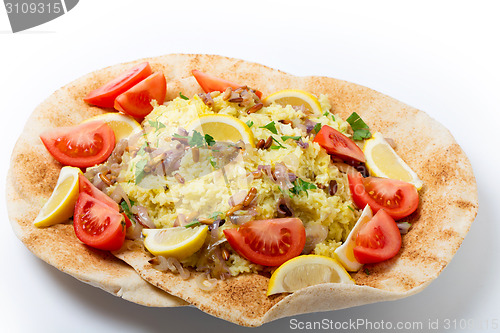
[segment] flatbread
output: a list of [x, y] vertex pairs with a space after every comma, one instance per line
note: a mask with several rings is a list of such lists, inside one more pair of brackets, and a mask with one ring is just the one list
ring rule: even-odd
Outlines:
[[[185, 304], [156, 288], [148, 289], [150, 293], [143, 294], [144, 286], [130, 268], [132, 266], [144, 280], [214, 316], [245, 326], [258, 326], [275, 319], [302, 313], [333, 310], [381, 301], [394, 300], [414, 294], [424, 289], [444, 268], [450, 261], [466, 235], [478, 209], [477, 188], [471, 165], [464, 153], [447, 129], [424, 113], [378, 92], [355, 84], [327, 77], [298, 77], [254, 63], [213, 55], [195, 55], [173, 54], [109, 67], [84, 76], [57, 91], [36, 109], [30, 118], [13, 152], [7, 194], [10, 219], [17, 234], [30, 250], [52, 265], [82, 280], [115, 294], [124, 289], [122, 297], [138, 303], [154, 306], [171, 306]], [[409, 233], [403, 237], [402, 249], [394, 259], [374, 265], [367, 265], [369, 275], [363, 270], [352, 275], [357, 285], [325, 284], [309, 287], [289, 295], [265, 296], [268, 278], [255, 274], [245, 274], [220, 282], [214, 290], [208, 292], [198, 289], [193, 279], [184, 281], [177, 274], [158, 272], [147, 262], [152, 256], [139, 248], [126, 247], [114, 254], [130, 265], [126, 265], [103, 252], [92, 250], [78, 242], [70, 225], [60, 225], [46, 229], [37, 229], [31, 223], [54, 187], [61, 166], [51, 158], [37, 138], [44, 129], [76, 124], [86, 118], [104, 112], [100, 109], [87, 105], [82, 98], [90, 91], [100, 86], [135, 64], [147, 60], [155, 71], [162, 70], [168, 82], [167, 100], [178, 96], [180, 92], [188, 96], [202, 91], [189, 71], [198, 69], [232, 81], [258, 88], [265, 95], [286, 88], [302, 89], [317, 94], [328, 94], [334, 113], [345, 119], [355, 110], [371, 128], [396, 141], [398, 153], [424, 182], [417, 211], [406, 219], [413, 225]]]

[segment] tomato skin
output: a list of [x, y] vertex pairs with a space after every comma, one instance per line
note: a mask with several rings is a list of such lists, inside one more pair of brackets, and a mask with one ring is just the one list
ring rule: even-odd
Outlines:
[[120, 249], [124, 242], [126, 232], [125, 223], [122, 214], [115, 211], [103, 203], [97, 200], [86, 193], [80, 193], [75, 206], [74, 221], [73, 225], [77, 238], [84, 243], [90, 246], [98, 249], [111, 251]]
[[126, 227], [127, 228], [131, 227], [132, 225], [132, 223], [128, 216], [124, 213], [120, 213], [123, 215]]
[[40, 135], [41, 140], [51, 155], [62, 164], [82, 168], [93, 166], [106, 160], [113, 151], [115, 144], [115, 136], [113, 131], [104, 121], [93, 121], [70, 127], [62, 127], [47, 131]]
[[133, 117], [142, 118], [148, 115], [153, 109], [151, 102], [153, 99], [157, 101], [159, 105], [163, 104], [165, 100], [167, 88], [165, 76], [162, 72], [156, 72], [148, 77], [117, 97], [114, 102], [114, 108]]
[[105, 204], [114, 210], [118, 212], [119, 208], [118, 204], [112, 199], [92, 184], [83, 174], [79, 173], [79, 193], [86, 193], [94, 198], [99, 201]]
[[[209, 93], [214, 91], [218, 91], [223, 92], [229, 87], [234, 90], [238, 88], [243, 87], [243, 85], [237, 84], [233, 82], [225, 80], [209, 74], [202, 72], [198, 70], [192, 70], [193, 75], [205, 93]], [[256, 90], [255, 93], [259, 98], [262, 98], [262, 92]]]
[[376, 263], [387, 260], [395, 256], [399, 251], [401, 247], [401, 235], [398, 226], [392, 217], [383, 209], [381, 209], [375, 214], [371, 220], [367, 222], [359, 232], [356, 238], [356, 245], [353, 250], [353, 253], [357, 261], [362, 264]]
[[144, 62], [128, 70], [104, 85], [88, 93], [84, 100], [87, 103], [101, 107], [108, 108], [113, 108], [115, 99], [121, 94], [140, 82], [152, 74], [151, 68], [148, 62]]
[[397, 180], [383, 178], [369, 177], [363, 178], [359, 172], [348, 174], [349, 186], [354, 203], [362, 210], [368, 204], [372, 209], [374, 213], [378, 212], [380, 209], [384, 209], [393, 219], [398, 220], [411, 214], [417, 209], [419, 202], [419, 197], [415, 186], [409, 183]]
[[[256, 220], [245, 223], [238, 228], [230, 229], [226, 229], [223, 231], [230, 245], [236, 252], [254, 263], [266, 266], [279, 266], [288, 260], [301, 254], [305, 244], [306, 238], [305, 229], [300, 219], [296, 218], [277, 218], [279, 219], [261, 220]], [[284, 253], [279, 254], [280, 246]]]
[[365, 162], [365, 158], [364, 154], [360, 148], [349, 138], [338, 131], [327, 125], [324, 125], [316, 135], [313, 141], [318, 143], [320, 146], [326, 150], [328, 154], [337, 156], [343, 159], [351, 160], [361, 162]]

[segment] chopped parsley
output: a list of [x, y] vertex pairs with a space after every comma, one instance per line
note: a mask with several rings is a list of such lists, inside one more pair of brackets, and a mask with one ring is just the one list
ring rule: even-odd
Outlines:
[[136, 223], [134, 216], [131, 211], [132, 206], [136, 205], [134, 201], [129, 199], [130, 203], [130, 208], [128, 205], [126, 201], [125, 200], [120, 203], [120, 206], [123, 211], [123, 212], [129, 219], [135, 223]]
[[141, 146], [137, 153], [139, 155], [143, 155], [147, 152], [145, 150], [148, 145], [147, 141], [146, 143], [145, 141]]
[[216, 143], [214, 138], [208, 134], [205, 134], [204, 138], [206, 143], [207, 143], [208, 146], [212, 146]]
[[317, 123], [314, 127], [313, 129], [316, 134], [321, 130], [322, 126], [322, 124], [321, 123]]
[[368, 267], [367, 269], [366, 267], [364, 271], [366, 275], [370, 275], [370, 270], [369, 272]]
[[323, 116], [328, 117], [330, 114], [331, 116], [333, 121], [336, 121], [336, 119], [334, 115], [328, 111], [325, 111], [325, 114], [324, 112]]
[[263, 128], [268, 130], [272, 132], [272, 133], [277, 135], [278, 134], [275, 124], [275, 122], [273, 121], [264, 126], [258, 128]]
[[126, 201], [122, 201], [120, 204], [121, 207], [123, 211], [129, 218], [133, 216], [132, 212], [131, 214], [131, 209], [135, 204], [135, 202], [134, 201], [129, 199], [131, 206], [129, 207]]
[[246, 123], [246, 124], [250, 129], [254, 124], [254, 122], [252, 120], [248, 120]]
[[209, 162], [214, 169], [218, 168], [217, 167], [217, 163], [211, 155], [209, 158]]
[[302, 137], [300, 136], [281, 136], [281, 138], [284, 142], [285, 141], [289, 139], [292, 139], [296, 141], [297, 141]]
[[307, 182], [299, 178], [297, 178], [292, 184], [295, 186], [289, 190], [291, 193], [297, 195], [301, 193], [299, 192], [305, 191], [305, 192], [308, 197], [308, 193], [307, 190], [316, 189], [317, 189], [317, 186], [315, 184]]
[[353, 131], [353, 140], [359, 140], [368, 139], [371, 137], [371, 133], [368, 126], [361, 118], [356, 112], [353, 112], [346, 120], [350, 125]]
[[281, 144], [278, 140], [273, 137], [272, 136], [273, 141], [277, 143], [277, 146], [272, 146], [269, 148], [274, 149], [282, 149], [280, 148], [286, 149], [286, 147]]
[[163, 128], [167, 127], [162, 123], [158, 121], [153, 121], [149, 120], [149, 125], [154, 128], [155, 128], [156, 132], [157, 131], [162, 128]]
[[224, 214], [223, 212], [217, 211], [215, 212], [214, 212], [210, 215], [209, 216], [210, 220], [211, 219], [217, 220], [220, 216], [222, 218]]
[[180, 99], [181, 98], [185, 100], [189, 100], [190, 99], [186, 96], [181, 93], [183, 92], [179, 92]]
[[147, 163], [147, 160], [143, 159], [142, 159], [136, 163], [135, 170], [135, 183], [136, 185], [140, 183], [146, 175], [146, 173], [144, 170], [145, 167]]
[[185, 225], [185, 228], [187, 228], [199, 225], [202, 224], [197, 220], [199, 219], [194, 219], [193, 221]]
[[178, 134], [174, 134], [173, 137], [178, 138], [188, 139], [188, 145], [191, 147], [197, 147], [212, 146], [215, 144], [215, 140], [211, 135], [207, 134], [203, 135], [199, 132], [198, 131], [194, 131], [192, 136], [182, 136]]

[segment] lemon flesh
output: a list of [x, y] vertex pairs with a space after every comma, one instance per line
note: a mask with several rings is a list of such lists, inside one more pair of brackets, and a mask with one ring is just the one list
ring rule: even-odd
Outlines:
[[418, 189], [422, 188], [423, 183], [416, 174], [397, 154], [394, 150], [384, 138], [381, 133], [374, 133], [371, 139], [366, 142], [363, 151], [366, 158], [366, 165], [371, 175], [378, 177], [394, 179], [404, 181], [413, 184]]
[[81, 173], [79, 168], [64, 166], [61, 170], [54, 191], [40, 211], [34, 222], [35, 227], [45, 227], [64, 222], [68, 220], [74, 213], [74, 208], [79, 192], [78, 174]]
[[354, 284], [354, 280], [350, 276], [341, 264], [334, 259], [328, 257], [316, 255], [301, 255], [286, 262], [277, 269], [270, 278], [267, 294], [268, 296], [273, 294], [285, 292], [293, 292], [311, 286], [324, 283], [337, 283]]
[[83, 121], [83, 123], [91, 121], [100, 120], [106, 122], [111, 128], [115, 134], [115, 138], [117, 142], [123, 139], [128, 137], [132, 134], [140, 132], [142, 129], [141, 125], [133, 118], [129, 116], [119, 113], [107, 113], [96, 116]]
[[143, 235], [145, 236], [144, 243], [146, 249], [154, 255], [158, 256], [173, 257], [179, 259], [183, 259], [193, 254], [201, 248], [207, 236], [208, 226], [205, 225], [192, 228], [179, 227], [162, 229], [143, 229]]
[[241, 140], [246, 143], [254, 146], [254, 139], [253, 134], [249, 127], [243, 122], [237, 118], [226, 115], [203, 115], [188, 125], [187, 130], [191, 132], [195, 131], [212, 136], [217, 141], [222, 141], [237, 142]]
[[282, 106], [286, 106], [289, 105], [298, 107], [303, 106], [308, 113], [317, 114], [321, 114], [321, 105], [316, 97], [308, 92], [300, 90], [292, 89], [285, 89], [272, 94], [266, 97], [263, 101], [264, 105], [269, 105], [273, 102]]
[[359, 263], [356, 259], [354, 255], [353, 250], [356, 245], [356, 237], [358, 233], [366, 223], [372, 219], [373, 215], [372, 211], [369, 205], [366, 205], [362, 212], [362, 213], [355, 225], [349, 234], [345, 242], [339, 247], [335, 251], [335, 258], [344, 266], [346, 270], [353, 272], [359, 270], [363, 265]]

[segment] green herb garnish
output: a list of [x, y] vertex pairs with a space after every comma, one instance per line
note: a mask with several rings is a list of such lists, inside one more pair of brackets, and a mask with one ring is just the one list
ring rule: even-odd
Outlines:
[[123, 211], [129, 218], [133, 217], [133, 214], [131, 212], [132, 205], [133, 207], [135, 203], [134, 201], [129, 199], [130, 205], [131, 205], [130, 208], [125, 200], [120, 203], [120, 205]]
[[213, 146], [216, 142], [214, 138], [208, 134], [205, 134], [204, 138], [207, 145], [209, 146]]
[[167, 127], [162, 123], [158, 121], [153, 121], [149, 120], [149, 125], [154, 128], [155, 128], [156, 132], [157, 131], [162, 128], [163, 128]]
[[196, 147], [213, 146], [216, 142], [214, 138], [208, 134], [203, 135], [199, 132], [198, 131], [194, 131], [192, 136], [182, 136], [178, 134], [173, 134], [173, 137], [178, 138], [187, 139], [188, 141], [188, 145], [191, 147]]
[[322, 124], [321, 123], [317, 123], [314, 127], [313, 129], [316, 134], [321, 130], [322, 126]]
[[278, 134], [275, 124], [275, 122], [273, 121], [264, 126], [258, 128], [263, 128], [268, 130], [272, 132], [274, 134]]
[[292, 184], [295, 186], [289, 190], [291, 193], [297, 195], [301, 193], [299, 192], [305, 191], [307, 196], [308, 196], [308, 194], [307, 190], [316, 189], [317, 189], [317, 186], [315, 184], [307, 182], [299, 178], [297, 178]]
[[369, 272], [368, 267], [367, 269], [366, 267], [364, 271], [366, 275], [370, 275], [370, 270]]
[[217, 163], [211, 155], [209, 158], [209, 162], [214, 169], [218, 168], [217, 167]]
[[147, 163], [147, 160], [143, 159], [136, 163], [135, 170], [135, 181], [136, 185], [139, 184], [146, 175], [146, 173], [144, 170], [145, 167]]
[[143, 143], [137, 153], [139, 155], [144, 155], [146, 153], [145, 149], [148, 145], [146, 141], [145, 143]]
[[223, 212], [217, 211], [215, 212], [214, 212], [210, 215], [209, 216], [210, 219], [214, 219], [215, 221], [220, 215], [221, 217], [225, 214]]
[[281, 138], [284, 142], [285, 141], [289, 139], [292, 139], [296, 141], [297, 141], [302, 137], [300, 136], [281, 136]]
[[273, 137], [272, 136], [272, 140], [277, 143], [278, 146], [272, 146], [269, 148], [274, 149], [282, 149], [280, 148], [286, 149], [286, 147], [281, 144], [278, 140]]
[[183, 92], [179, 92], [180, 99], [181, 98], [185, 100], [189, 100], [190, 99], [186, 96], [181, 93]]
[[200, 222], [196, 219], [193, 220], [193, 221], [185, 225], [185, 228], [194, 227], [192, 226], [200, 225]]
[[353, 112], [346, 120], [350, 125], [353, 131], [353, 140], [361, 140], [370, 138], [371, 136], [368, 125], [364, 122], [356, 112]]
[[355, 210], [352, 206], [348, 205], [348, 207], [350, 210], [354, 212]]
[[250, 129], [254, 124], [254, 122], [252, 120], [248, 120], [246, 123], [246, 124]]

